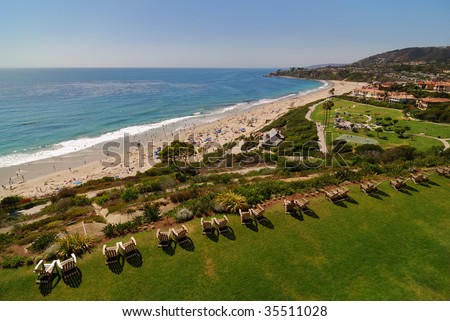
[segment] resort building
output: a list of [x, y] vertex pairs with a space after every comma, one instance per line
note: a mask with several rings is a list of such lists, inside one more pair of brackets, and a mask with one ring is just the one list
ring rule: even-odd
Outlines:
[[431, 97], [428, 97], [424, 98], [417, 98], [416, 100], [416, 104], [417, 108], [424, 110], [427, 109], [430, 103], [443, 103], [450, 102], [450, 99], [444, 98], [437, 98]]
[[419, 85], [422, 89], [426, 90], [438, 92], [445, 92], [450, 93], [450, 82], [443, 82], [425, 81], [421, 81], [417, 82], [418, 87]]
[[386, 92], [385, 91], [372, 88], [368, 87], [361, 87], [363, 88], [358, 88], [353, 90], [351, 95], [360, 98], [376, 100], [384, 100], [386, 96]]
[[415, 100], [415, 97], [412, 95], [405, 92], [389, 92], [388, 95], [388, 101], [392, 103], [405, 103], [409, 101]]

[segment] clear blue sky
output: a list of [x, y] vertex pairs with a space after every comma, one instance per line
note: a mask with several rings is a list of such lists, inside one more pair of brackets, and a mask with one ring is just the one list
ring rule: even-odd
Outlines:
[[450, 45], [450, 0], [411, 0], [405, 1], [385, 0], [371, 1], [355, 0], [341, 1], [309, 0], [87, 0], [0, 0], [0, 67], [279, 67], [302, 66], [324, 63], [343, 63], [352, 62], [370, 55], [390, 50], [416, 46], [435, 46]]

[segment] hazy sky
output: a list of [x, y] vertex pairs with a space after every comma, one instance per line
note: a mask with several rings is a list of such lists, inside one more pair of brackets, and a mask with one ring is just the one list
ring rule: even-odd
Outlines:
[[450, 45], [450, 0], [410, 0], [406, 1], [384, 0], [371, 1], [356, 0], [340, 1], [308, 0], [93, 0], [0, 0], [0, 67], [279, 67], [302, 66], [324, 63], [347, 63], [381, 52], [408, 47]]

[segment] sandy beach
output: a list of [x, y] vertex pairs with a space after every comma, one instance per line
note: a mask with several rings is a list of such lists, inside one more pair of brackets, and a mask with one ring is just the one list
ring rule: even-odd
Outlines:
[[[107, 176], [119, 178], [136, 174], [138, 170], [142, 172], [152, 167], [158, 160], [153, 159], [155, 149], [160, 148], [177, 138], [184, 141], [191, 139], [197, 142], [197, 147], [202, 147], [209, 141], [223, 144], [231, 142], [243, 134], [247, 135], [258, 131], [268, 123], [285, 113], [291, 108], [301, 106], [313, 101], [330, 96], [329, 90], [334, 87], [336, 96], [348, 92], [361, 84], [351, 82], [339, 81], [327, 81], [327, 85], [316, 91], [305, 94], [282, 99], [269, 103], [255, 106], [242, 111], [236, 110], [231, 113], [216, 114], [212, 117], [206, 118], [193, 118], [166, 125], [160, 128], [126, 138], [135, 146], [140, 145], [141, 153], [136, 147], [126, 150], [112, 146], [108, 149], [110, 153], [108, 158], [104, 150], [105, 143], [59, 157], [52, 158], [21, 165], [4, 168], [0, 168], [0, 197], [12, 195], [20, 195], [28, 197], [35, 197], [53, 193], [64, 187], [72, 187], [87, 181]], [[124, 162], [124, 153], [128, 155], [130, 161]], [[123, 139], [117, 142], [121, 146], [126, 146]], [[107, 165], [119, 160], [120, 153], [120, 161], [113, 165]]]

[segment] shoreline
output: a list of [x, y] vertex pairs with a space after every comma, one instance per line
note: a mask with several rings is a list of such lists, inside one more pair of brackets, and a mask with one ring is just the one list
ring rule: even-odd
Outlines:
[[[53, 193], [63, 187], [72, 187], [92, 179], [96, 179], [108, 176], [120, 178], [136, 175], [137, 171], [144, 172], [155, 164], [149, 162], [155, 148], [176, 139], [183, 140], [194, 139], [202, 147], [207, 141], [216, 142], [222, 145], [232, 141], [243, 134], [247, 135], [257, 131], [267, 124], [293, 108], [298, 107], [319, 99], [329, 97], [328, 89], [335, 88], [336, 95], [351, 91], [358, 83], [341, 81], [320, 81], [325, 84], [318, 88], [303, 93], [293, 94], [274, 99], [262, 99], [256, 102], [236, 104], [234, 109], [203, 115], [194, 115], [177, 122], [172, 122], [129, 137], [130, 142], [143, 144], [145, 152], [145, 159], [139, 157], [137, 148], [130, 149], [129, 158], [129, 167], [123, 164], [124, 154], [111, 148], [112, 156], [120, 154], [121, 160], [120, 164], [114, 167], [104, 167], [101, 162], [108, 160], [102, 152], [102, 146], [107, 142], [103, 142], [85, 149], [61, 156], [39, 160], [24, 164], [0, 168], [0, 197], [19, 195], [29, 197], [39, 197]], [[121, 138], [112, 140], [122, 145], [125, 139]], [[251, 105], [244, 109], [238, 108], [246, 104]], [[148, 145], [152, 150], [147, 149]]]

